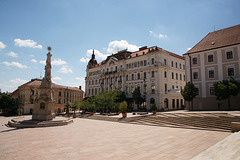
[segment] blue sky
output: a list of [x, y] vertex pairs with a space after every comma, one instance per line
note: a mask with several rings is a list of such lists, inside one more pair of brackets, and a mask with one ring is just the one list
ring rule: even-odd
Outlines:
[[84, 81], [86, 66], [88, 61], [91, 56], [92, 49], [95, 49], [96, 58], [99, 63], [108, 55], [127, 48], [130, 51], [135, 51], [141, 46], [158, 46], [174, 53], [181, 55], [191, 48], [205, 36], [210, 32], [221, 29], [240, 24], [240, 0], [168, 0], [164, 1], [160, 0], [73, 0], [0, 0], [0, 87], [2, 92], [9, 91], [14, 91], [20, 85], [34, 78], [38, 78], [44, 75], [44, 64], [46, 60], [47, 49], [48, 45], [52, 47], [52, 76], [53, 82], [62, 85], [73, 86], [84, 86]]

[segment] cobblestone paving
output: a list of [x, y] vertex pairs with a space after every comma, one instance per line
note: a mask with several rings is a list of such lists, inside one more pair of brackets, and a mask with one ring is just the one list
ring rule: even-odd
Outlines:
[[70, 160], [87, 159], [105, 160], [124, 159], [142, 159], [171, 160], [175, 159], [179, 160], [184, 159], [190, 159], [231, 134], [227, 132], [223, 132], [200, 130], [175, 128], [159, 127], [113, 122], [76, 118], [73, 123], [66, 126], [62, 126], [41, 128], [37, 128], [15, 129], [4, 126], [12, 117], [0, 117], [0, 160], [10, 160], [14, 159], [21, 160], [51, 160], [72, 159]]

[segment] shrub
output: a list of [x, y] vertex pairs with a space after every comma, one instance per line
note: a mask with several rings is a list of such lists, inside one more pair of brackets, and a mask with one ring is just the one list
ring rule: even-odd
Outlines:
[[127, 113], [127, 103], [128, 102], [124, 101], [120, 103], [119, 108], [120, 112], [123, 113]]
[[152, 111], [156, 111], [157, 109], [156, 103], [152, 103], [154, 104], [151, 104], [151, 109]]

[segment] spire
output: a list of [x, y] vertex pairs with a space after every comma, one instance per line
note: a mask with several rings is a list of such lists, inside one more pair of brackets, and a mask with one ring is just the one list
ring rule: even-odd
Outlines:
[[94, 48], [93, 50], [92, 59], [95, 59]]

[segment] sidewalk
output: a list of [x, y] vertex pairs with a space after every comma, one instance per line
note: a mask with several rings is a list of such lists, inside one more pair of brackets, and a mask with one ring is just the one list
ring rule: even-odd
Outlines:
[[7, 128], [4, 124], [14, 117], [0, 117], [0, 159], [8, 160], [17, 159], [27, 160], [31, 159], [38, 160], [45, 160], [68, 159], [74, 160], [85, 159], [109, 160], [122, 159], [135, 159], [177, 160], [189, 160], [228, 136], [233, 133], [201, 130], [185, 129], [178, 128], [158, 127], [142, 125], [138, 125], [86, 119], [76, 118], [73, 123], [65, 126], [38, 128], [15, 129], [11, 128]]

